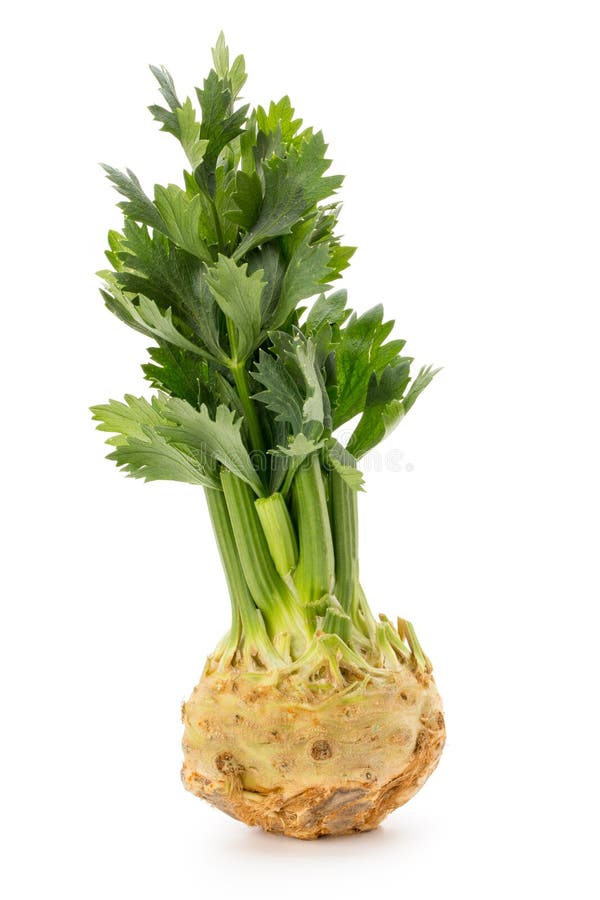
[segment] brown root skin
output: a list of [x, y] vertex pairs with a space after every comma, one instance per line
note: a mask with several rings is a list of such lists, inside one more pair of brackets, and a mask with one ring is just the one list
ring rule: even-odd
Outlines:
[[278, 679], [238, 669], [206, 672], [182, 710], [185, 725], [182, 779], [186, 788], [233, 817], [266, 830], [304, 839], [372, 830], [392, 811], [410, 800], [436, 767], [444, 745], [445, 730], [441, 699], [431, 674], [402, 665], [398, 671], [380, 671], [380, 677], [365, 676], [342, 687], [324, 686], [320, 697], [291, 677]]

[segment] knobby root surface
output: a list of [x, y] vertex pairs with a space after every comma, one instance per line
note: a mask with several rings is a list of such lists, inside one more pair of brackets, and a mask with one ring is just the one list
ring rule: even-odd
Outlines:
[[318, 700], [295, 696], [283, 688], [261, 683], [241, 671], [204, 676], [182, 711], [185, 725], [182, 779], [186, 789], [248, 825], [304, 839], [366, 831], [377, 827], [390, 812], [406, 803], [420, 788], [438, 764], [446, 736], [441, 700], [432, 676], [405, 670], [392, 673], [380, 683], [368, 682]]

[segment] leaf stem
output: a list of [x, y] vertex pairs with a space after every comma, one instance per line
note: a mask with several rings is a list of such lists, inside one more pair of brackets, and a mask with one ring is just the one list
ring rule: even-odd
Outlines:
[[334, 550], [324, 485], [318, 453], [313, 453], [298, 469], [293, 484], [299, 543], [299, 559], [294, 578], [299, 594], [307, 605], [318, 600], [324, 595], [331, 593], [334, 585], [335, 573]]
[[[233, 658], [238, 650], [243, 649], [244, 655], [258, 653], [266, 663], [276, 667], [281, 661], [267, 634], [261, 615], [254, 603], [243, 573], [224, 493], [216, 489], [206, 489], [205, 493], [210, 516], [230, 595], [232, 610], [232, 628], [225, 642], [229, 655]], [[231, 660], [227, 659], [224, 663], [229, 664]]]
[[209, 199], [217, 236], [218, 244], [218, 248], [220, 252], [225, 252], [224, 239], [219, 217], [213, 197], [209, 193], [208, 195]]
[[293, 524], [283, 496], [276, 492], [267, 497], [258, 499], [254, 501], [257, 512], [274, 562], [277, 570], [284, 580], [296, 567], [298, 555], [297, 542]]
[[222, 470], [221, 481], [242, 572], [253, 600], [264, 616], [269, 634], [272, 639], [279, 633], [290, 633], [292, 643], [294, 656], [303, 651], [310, 637], [307, 617], [296, 598], [276, 570], [254, 503], [252, 492], [245, 483], [228, 470]]
[[333, 468], [328, 475], [331, 493], [332, 519], [335, 560], [335, 594], [344, 610], [351, 617], [353, 622], [357, 625], [358, 599], [357, 595], [358, 573], [358, 525], [357, 494]]
[[248, 428], [252, 450], [256, 453], [261, 454], [261, 462], [264, 457], [265, 451], [265, 447], [263, 435], [255, 405], [250, 396], [247, 370], [244, 363], [240, 362], [235, 362], [232, 367], [235, 383], [244, 412], [245, 417]]
[[254, 604], [244, 577], [236, 549], [230, 520], [224, 495], [222, 491], [214, 489], [206, 489], [205, 492], [209, 513], [225, 574], [231, 601], [234, 629], [241, 618], [243, 625], [247, 625], [249, 618], [248, 613], [253, 608]]
[[341, 610], [331, 607], [327, 609], [323, 622], [322, 629], [324, 633], [337, 634], [346, 644], [350, 644], [351, 626], [351, 621], [349, 616]]

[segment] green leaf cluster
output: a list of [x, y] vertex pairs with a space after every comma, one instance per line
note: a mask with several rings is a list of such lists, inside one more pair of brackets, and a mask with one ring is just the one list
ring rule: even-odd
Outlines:
[[[169, 478], [219, 488], [218, 470], [225, 466], [246, 482], [258, 496], [280, 488], [286, 492], [303, 460], [315, 453], [355, 491], [363, 485], [354, 463], [392, 431], [436, 372], [426, 367], [411, 381], [411, 358], [402, 355], [404, 341], [389, 338], [394, 322], [385, 321], [381, 305], [359, 315], [348, 308], [346, 291], [330, 289], [349, 263], [354, 248], [344, 245], [337, 233], [340, 205], [334, 197], [344, 179], [331, 172], [323, 132], [304, 127], [287, 96], [255, 109], [238, 102], [247, 77], [243, 55], [232, 60], [222, 34], [213, 50], [213, 65], [204, 82], [182, 100], [167, 69], [152, 65], [162, 100], [149, 108], [159, 127], [180, 142], [185, 161], [182, 183], [143, 188], [133, 171], [104, 166], [107, 176], [121, 196], [122, 228], [109, 232], [107, 256], [110, 267], [102, 272], [104, 303], [118, 318], [153, 341], [142, 371], [158, 394], [150, 403], [127, 396], [124, 403], [93, 407], [100, 429], [115, 432], [110, 457], [132, 475], [148, 479]], [[333, 452], [335, 431], [356, 418], [358, 422], [347, 444], [350, 466]]]

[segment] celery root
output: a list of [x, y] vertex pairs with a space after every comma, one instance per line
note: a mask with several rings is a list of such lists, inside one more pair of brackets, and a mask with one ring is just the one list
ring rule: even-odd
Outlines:
[[[303, 127], [286, 96], [266, 109], [235, 105], [246, 78], [243, 56], [232, 61], [222, 35], [213, 51], [213, 68], [196, 94], [200, 105], [180, 100], [167, 70], [153, 67], [165, 105], [150, 107], [161, 128], [179, 141], [188, 160], [183, 185], [156, 186], [150, 198], [133, 172], [104, 168], [122, 198], [123, 230], [110, 232], [102, 294], [109, 311], [154, 342], [142, 371], [156, 392], [150, 398], [130, 396], [91, 408], [99, 429], [109, 433], [110, 458], [131, 477], [186, 482], [203, 489], [225, 576], [231, 607], [231, 627], [207, 661], [200, 682], [183, 708], [183, 784], [191, 792], [250, 825], [304, 839], [370, 830], [421, 787], [438, 763], [445, 739], [444, 715], [430, 664], [410, 621], [373, 615], [360, 582], [358, 554], [358, 496], [364, 486], [358, 462], [394, 429], [436, 373], [428, 366], [411, 375], [411, 358], [403, 355], [404, 340], [388, 339], [393, 326], [379, 305], [359, 315], [349, 309], [345, 290], [331, 291], [355, 251], [336, 235], [340, 205], [332, 199], [342, 183], [341, 176], [326, 174], [330, 166], [322, 133]], [[355, 424], [344, 446], [340, 429], [351, 421]]]
[[[404, 666], [399, 671], [332, 689], [326, 698], [310, 693], [299, 697], [298, 682], [292, 673], [275, 684], [242, 670], [215, 671], [204, 676], [183, 708], [185, 760], [182, 775], [185, 787], [233, 817], [266, 830], [304, 839], [375, 829], [388, 813], [407, 802], [419, 789], [436, 766], [443, 747], [445, 732], [441, 701], [431, 675], [417, 673]], [[327, 684], [330, 672], [321, 676]]]

